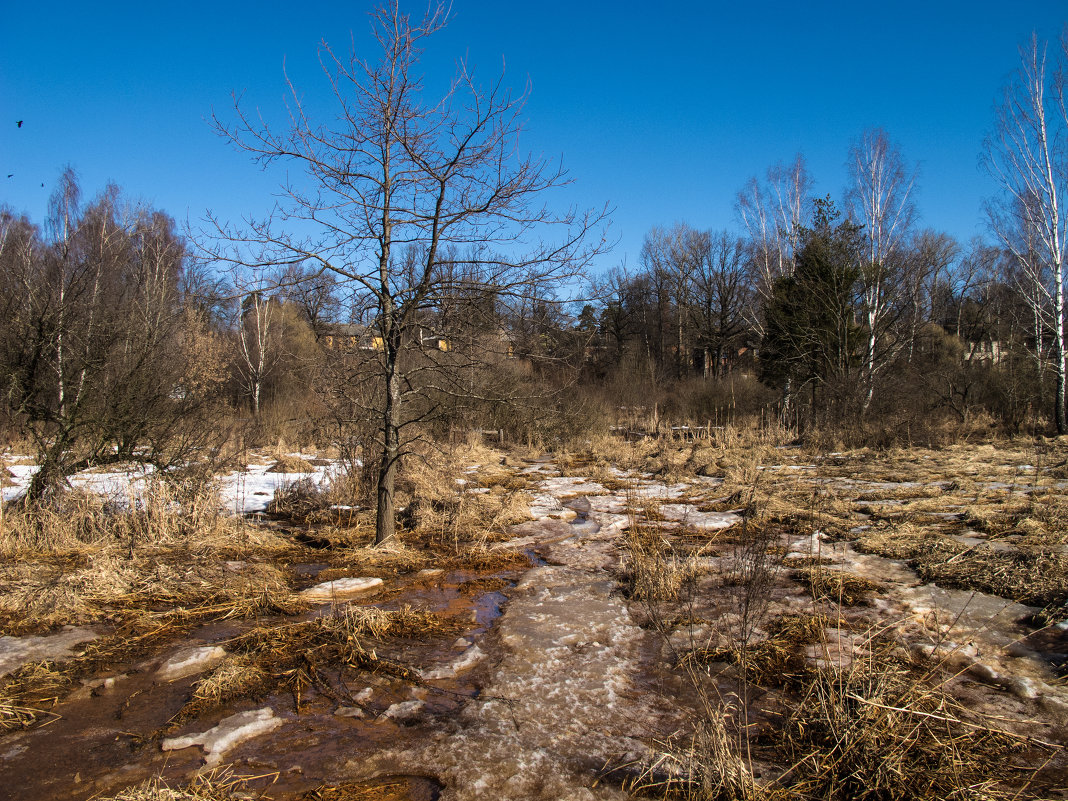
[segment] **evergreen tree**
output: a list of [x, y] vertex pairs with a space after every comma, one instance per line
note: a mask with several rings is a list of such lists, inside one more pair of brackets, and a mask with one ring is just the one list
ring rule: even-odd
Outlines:
[[840, 215], [830, 198], [815, 200], [812, 226], [800, 228], [795, 270], [792, 275], [779, 278], [773, 286], [772, 296], [765, 310], [765, 334], [761, 343], [760, 364], [762, 380], [783, 390], [785, 402], [789, 403], [807, 388], [815, 408], [818, 392], [831, 385], [836, 393], [826, 401], [843, 400], [854, 387], [862, 342], [860, 329], [855, 320], [856, 294], [862, 255], [861, 227], [849, 221], [839, 221]]

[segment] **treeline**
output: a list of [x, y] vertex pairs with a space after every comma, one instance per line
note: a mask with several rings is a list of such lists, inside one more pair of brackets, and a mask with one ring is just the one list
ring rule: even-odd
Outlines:
[[[945, 234], [914, 227], [910, 175], [880, 130], [857, 146], [888, 155], [908, 194], [897, 199], [893, 237], [873, 237], [886, 220], [865, 220], [857, 195], [844, 199], [845, 214], [828, 198], [808, 198], [811, 182], [801, 158], [748, 185], [737, 200], [743, 232], [701, 230], [682, 223], [648, 232], [636, 271], [616, 269], [594, 280], [582, 305], [537, 290], [510, 294], [480, 280], [475, 265], [451, 250], [441, 258], [430, 292], [407, 325], [398, 358], [406, 374], [404, 427], [437, 440], [478, 428], [549, 445], [624, 422], [638, 425], [778, 421], [805, 433], [834, 430], [840, 438], [878, 444], [956, 436], [978, 423], [1007, 431], [1052, 430], [1056, 371], [1046, 309], [1026, 290], [1034, 284], [1010, 251], [976, 239], [964, 246]], [[59, 182], [44, 229], [9, 211], [0, 212], [0, 356], [7, 435], [31, 438], [43, 466], [30, 493], [43, 496], [78, 468], [138, 459], [168, 470], [218, 450], [236, 434], [252, 444], [277, 441], [333, 443], [355, 461], [381, 433], [383, 350], [374, 298], [307, 264], [289, 266], [251, 289], [193, 259], [189, 245], [165, 213], [127, 203], [113, 186], [83, 206], [75, 175], [68, 169]], [[397, 259], [416, 263], [420, 253], [410, 249]]]
[[[372, 458], [381, 439], [387, 392], [381, 380], [387, 357], [403, 372], [404, 411], [396, 418], [406, 450], [419, 439], [461, 436], [474, 427], [507, 432], [509, 437], [559, 441], [587, 422], [561, 413], [560, 388], [569, 383], [582, 359], [584, 340], [557, 311], [562, 305], [534, 286], [518, 291], [486, 279], [476, 265], [448, 251], [435, 264], [426, 282], [430, 288], [414, 303], [391, 353], [383, 336], [378, 299], [338, 280], [336, 274], [300, 264], [274, 272], [252, 287], [237, 272], [194, 258], [194, 249], [166, 213], [131, 202], [113, 185], [85, 203], [74, 171], [67, 169], [54, 190], [44, 227], [0, 206], [0, 377], [3, 436], [33, 450], [40, 465], [27, 497], [47, 499], [77, 470], [116, 463], [141, 462], [173, 475], [212, 465], [235, 444], [310, 443], [336, 446], [352, 464]], [[403, 277], [424, 254], [408, 247], [390, 267]]]
[[[682, 223], [648, 232], [636, 270], [615, 269], [598, 284], [600, 301], [581, 310], [575, 325], [591, 334], [586, 373], [590, 382], [601, 383], [617, 407], [650, 406], [653, 398], [665, 414], [695, 423], [759, 415], [805, 429], [834, 427], [863, 437], [934, 436], [985, 419], [1012, 431], [1052, 425], [1055, 383], [1052, 333], [1028, 289], [1030, 282], [1011, 252], [978, 239], [962, 244], [947, 234], [916, 227], [912, 198], [915, 179], [881, 130], [863, 136], [853, 154], [866, 171], [853, 177], [874, 183], [880, 170], [894, 175], [896, 189], [865, 205], [860, 191], [847, 196], [840, 207], [829, 198], [811, 198], [811, 181], [802, 158], [770, 169], [764, 182], [753, 181], [737, 196], [742, 232], [701, 230]], [[879, 208], [883, 216], [867, 215], [865, 208]]]
[[[603, 253], [603, 210], [552, 216], [540, 199], [565, 178], [541, 160], [513, 159], [518, 104], [505, 98], [460, 109], [443, 125], [435, 105], [411, 107], [376, 83], [338, 70], [369, 109], [379, 100], [412, 117], [403, 131], [376, 118], [347, 120], [327, 138], [303, 136], [309, 149], [293, 155], [237, 107], [237, 124], [219, 131], [258, 159], [296, 158], [324, 193], [294, 194], [292, 211], [244, 230], [217, 223], [190, 245], [165, 213], [126, 202], [113, 186], [85, 205], [72, 170], [63, 173], [43, 226], [0, 208], [0, 407], [8, 436], [30, 439], [41, 465], [29, 495], [43, 498], [83, 467], [135, 459], [169, 471], [211, 461], [227, 442], [311, 441], [336, 445], [342, 455], [369, 466], [382, 520], [392, 520], [392, 481], [400, 462], [423, 438], [442, 440], [477, 428], [550, 446], [615, 425], [712, 424], [753, 420], [784, 424], [806, 437], [829, 433], [845, 443], [935, 442], [981, 429], [1065, 433], [1064, 264], [1068, 199], [1068, 113], [1059, 76], [1068, 62], [1068, 39], [1060, 42], [1057, 71], [1047, 72], [1044, 47], [1034, 39], [1005, 93], [983, 159], [1003, 191], [988, 203], [992, 240], [964, 242], [917, 225], [917, 173], [882, 129], [864, 131], [847, 153], [848, 186], [839, 202], [813, 196], [813, 181], [801, 155], [749, 181], [736, 196], [737, 230], [707, 230], [680, 223], [648, 231], [636, 269], [614, 269], [576, 290], [581, 269]], [[407, 75], [418, 65], [414, 52], [386, 48], [382, 70]], [[412, 24], [391, 4], [375, 17], [391, 37]], [[414, 32], [427, 37], [442, 28], [446, 11], [436, 7]], [[382, 142], [394, 143], [391, 166], [379, 164]], [[320, 229], [318, 236], [287, 228], [292, 219]]]

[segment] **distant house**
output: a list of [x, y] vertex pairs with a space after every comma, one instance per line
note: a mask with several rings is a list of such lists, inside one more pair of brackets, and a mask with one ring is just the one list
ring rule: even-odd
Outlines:
[[382, 337], [377, 335], [368, 326], [356, 324], [333, 324], [325, 328], [326, 333], [321, 337], [322, 344], [328, 350], [339, 352], [350, 352], [358, 350], [365, 350], [380, 351], [384, 349], [384, 343]]
[[998, 364], [1004, 359], [1004, 352], [1002, 343], [998, 340], [982, 340], [978, 341], [966, 341], [963, 356], [963, 361], [989, 362], [993, 364]]
[[419, 336], [420, 338], [420, 344], [423, 349], [435, 349], [444, 352], [448, 352], [453, 348], [448, 338], [442, 335], [431, 333], [421, 328]]

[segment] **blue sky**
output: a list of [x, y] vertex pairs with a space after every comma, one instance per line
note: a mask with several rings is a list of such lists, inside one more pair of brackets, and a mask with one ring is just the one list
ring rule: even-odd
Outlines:
[[[531, 80], [523, 147], [562, 160], [575, 182], [557, 202], [614, 206], [612, 231], [619, 244], [598, 266], [637, 265], [642, 238], [652, 226], [684, 221], [701, 228], [737, 228], [733, 198], [748, 178], [802, 152], [821, 195], [842, 196], [848, 145], [866, 127], [881, 126], [920, 169], [918, 200], [920, 223], [965, 240], [984, 231], [980, 204], [995, 188], [977, 164], [995, 101], [1031, 31], [1053, 40], [1068, 20], [1068, 0], [852, 3], [794, 2], [569, 2], [514, 3], [454, 0], [452, 21], [425, 55], [430, 82], [447, 78], [457, 57], [465, 57], [488, 82], [505, 66], [507, 83], [520, 89]], [[95, 195], [108, 180], [181, 220], [202, 218], [207, 208], [230, 220], [269, 208], [278, 177], [265, 174], [213, 134], [205, 120], [214, 109], [226, 115], [231, 90], [245, 93], [246, 102], [272, 117], [284, 109], [283, 63], [308, 100], [314, 103], [326, 88], [317, 66], [317, 44], [322, 38], [344, 51], [352, 37], [365, 53], [368, 1], [345, 3], [89, 3], [8, 4], [0, 28], [0, 201], [42, 223], [52, 187], [65, 164], [78, 170], [85, 194]]]

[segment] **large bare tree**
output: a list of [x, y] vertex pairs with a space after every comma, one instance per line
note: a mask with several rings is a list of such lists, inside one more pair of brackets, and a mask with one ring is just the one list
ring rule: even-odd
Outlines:
[[[378, 450], [376, 543], [389, 542], [395, 535], [395, 477], [422, 413], [418, 403], [428, 385], [417, 378], [457, 360], [453, 350], [446, 359], [408, 358], [405, 352], [424, 344], [426, 328], [440, 303], [461, 296], [472, 302], [545, 294], [545, 285], [569, 281], [605, 243], [590, 233], [601, 228], [606, 212], [553, 211], [546, 203], [546, 193], [568, 182], [564, 171], [543, 159], [521, 154], [518, 142], [525, 96], [510, 94], [499, 77], [485, 89], [461, 61], [451, 86], [441, 97], [428, 97], [418, 71], [422, 46], [446, 24], [447, 6], [434, 2], [420, 20], [408, 16], [394, 0], [371, 14], [376, 56], [366, 59], [354, 52], [344, 58], [323, 42], [319, 58], [332, 95], [334, 111], [326, 122], [317, 122], [292, 83], [289, 122], [277, 128], [235, 100], [233, 120], [214, 119], [219, 133], [265, 167], [277, 164], [295, 168], [283, 181], [279, 205], [268, 216], [235, 227], [213, 219], [213, 238], [205, 247], [215, 256], [249, 269], [299, 264], [333, 274], [354, 296], [370, 301], [373, 362], [377, 383]], [[463, 269], [456, 269], [451, 253], [463, 253]]]
[[850, 181], [846, 194], [847, 211], [853, 220], [864, 225], [866, 257], [861, 276], [861, 309], [866, 327], [863, 373], [864, 409], [871, 403], [878, 373], [894, 358], [898, 346], [905, 342], [905, 338], [892, 336], [891, 327], [904, 308], [909, 262], [904, 251], [916, 214], [913, 200], [917, 169], [907, 166], [899, 149], [881, 128], [865, 130], [850, 148], [847, 165]]
[[[801, 226], [814, 184], [803, 157], [799, 152], [791, 162], [779, 162], [767, 169], [764, 183], [752, 176], [736, 197], [736, 212], [750, 239], [750, 268], [753, 273], [752, 282], [763, 305], [770, 301], [775, 283], [778, 279], [793, 274], [794, 254], [798, 244]], [[758, 333], [763, 334], [763, 319], [758, 309], [753, 307], [750, 323]]]
[[83, 210], [74, 171], [66, 169], [51, 200], [45, 238], [28, 222], [0, 209], [0, 304], [0, 382], [7, 413], [36, 443], [39, 468], [28, 489], [27, 500], [36, 501], [56, 494], [70, 474], [90, 466], [125, 461], [147, 462], [161, 468], [187, 463], [206, 443], [192, 431], [208, 432], [194, 423], [210, 406], [222, 377], [213, 353], [200, 347], [209, 336], [203, 320], [193, 312], [183, 287], [188, 269], [184, 241], [177, 235], [173, 221], [162, 213], [124, 203], [117, 188], [111, 185]]
[[[983, 162], [1003, 192], [986, 205], [991, 226], [1003, 246], [1013, 253], [1030, 285], [1026, 293], [1038, 318], [1052, 335], [1052, 356], [1056, 381], [1054, 418], [1058, 434], [1068, 433], [1065, 405], [1066, 395], [1064, 270], [1068, 237], [1068, 158], [1068, 112], [1065, 94], [1066, 69], [1068, 65], [1068, 31], [1056, 46], [1056, 64], [1052, 69], [1047, 67], [1047, 45], [1033, 35], [1027, 46], [1020, 48], [1021, 65], [1009, 82], [995, 110], [994, 128], [984, 143]], [[1042, 331], [1038, 332], [1036, 346], [1042, 348]]]

